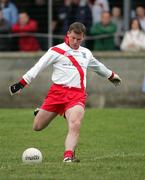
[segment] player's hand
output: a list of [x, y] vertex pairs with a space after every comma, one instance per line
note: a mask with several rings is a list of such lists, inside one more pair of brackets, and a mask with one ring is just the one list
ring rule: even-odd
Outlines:
[[24, 86], [19, 82], [20, 83], [16, 83], [10, 86], [9, 87], [9, 91], [11, 95], [14, 95], [20, 93]]
[[117, 74], [113, 72], [110, 78], [107, 78], [116, 86], [120, 86], [122, 82], [122, 81], [118, 74]]

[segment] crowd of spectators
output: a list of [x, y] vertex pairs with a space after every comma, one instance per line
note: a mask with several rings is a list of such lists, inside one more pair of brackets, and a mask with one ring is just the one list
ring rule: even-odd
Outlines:
[[50, 26], [54, 35], [59, 35], [60, 38], [53, 38], [53, 46], [57, 43], [62, 42], [62, 38], [66, 33], [69, 26], [72, 22], [77, 21], [81, 22], [86, 25], [87, 31], [87, 37], [85, 42], [83, 45], [93, 50], [104, 51], [115, 50], [130, 51], [134, 51], [145, 50], [145, 9], [143, 6], [139, 6], [135, 7], [133, 15], [131, 15], [130, 20], [130, 24], [129, 29], [125, 32], [124, 25], [124, 21], [122, 15], [122, 8], [119, 6], [110, 6], [109, 0], [64, 0], [64, 2], [59, 5], [59, 8], [53, 7], [53, 17], [52, 24], [48, 24], [48, 7], [45, 0], [33, 0], [31, 4], [26, 8], [20, 9], [15, 1], [7, 0], [0, 0], [0, 51], [9, 51], [13, 50], [26, 51], [32, 51], [47, 50], [48, 40], [47, 34], [48, 32], [48, 26]]
[[[27, 11], [22, 11], [18, 10], [17, 6], [9, 0], [1, 0], [0, 3], [0, 47], [0, 51], [9, 51], [13, 50], [26, 51], [37, 51], [41, 50], [40, 44], [39, 43], [37, 39], [33, 34], [34, 33], [38, 32], [38, 24], [37, 20], [31, 19]], [[13, 36], [3, 36], [7, 34], [8, 35], [8, 34], [15, 35], [13, 38]]]

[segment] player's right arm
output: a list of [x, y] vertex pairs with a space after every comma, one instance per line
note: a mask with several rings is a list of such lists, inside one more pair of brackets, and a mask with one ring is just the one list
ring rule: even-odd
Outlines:
[[30, 84], [33, 79], [35, 79], [38, 74], [42, 71], [49, 65], [53, 63], [55, 63], [55, 62], [57, 58], [57, 54], [55, 53], [50, 49], [39, 59], [39, 60], [30, 70], [26, 72], [27, 73], [23, 75], [22, 79], [18, 82], [10, 86], [9, 87], [9, 91], [11, 95], [17, 94], [20, 93], [23, 88], [28, 84]]

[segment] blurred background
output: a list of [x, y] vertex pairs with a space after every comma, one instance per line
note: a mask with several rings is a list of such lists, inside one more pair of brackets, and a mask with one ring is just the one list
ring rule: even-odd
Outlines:
[[29, 87], [25, 88], [21, 96], [10, 97], [8, 90], [9, 85], [18, 81], [27, 70], [31, 68], [48, 49], [50, 47], [62, 42], [69, 26], [72, 22], [77, 21], [84, 23], [87, 29], [87, 33], [83, 45], [91, 50], [96, 58], [102, 62], [108, 67], [118, 73], [123, 80], [122, 87], [116, 88], [108, 81], [89, 71], [88, 74], [88, 84], [87, 89], [88, 95], [87, 107], [96, 107], [100, 108], [109, 107], [145, 107], [145, 23], [145, 0], [122, 0], [118, 1], [112, 0], [27, 0], [23, 1], [15, 0], [0, 0], [0, 87], [0, 108], [11, 107], [39, 107], [43, 100], [51, 83], [51, 67], [40, 74]]

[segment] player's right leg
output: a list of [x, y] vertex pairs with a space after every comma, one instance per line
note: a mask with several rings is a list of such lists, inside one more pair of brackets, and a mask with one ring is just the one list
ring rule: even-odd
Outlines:
[[80, 129], [82, 121], [84, 116], [84, 112], [85, 112], [83, 107], [79, 105], [76, 105], [72, 107], [67, 110], [66, 109], [65, 115], [68, 125], [68, 133], [65, 141], [65, 145], [64, 160], [62, 161], [67, 162], [79, 162], [79, 160], [75, 158], [75, 154], [74, 153], [76, 145], [77, 145], [80, 133]]
[[40, 109], [36, 116], [35, 117], [33, 125], [33, 130], [38, 131], [42, 130], [43, 129], [48, 126], [48, 125], [57, 115], [57, 113], [53, 112], [45, 111], [47, 110]]

